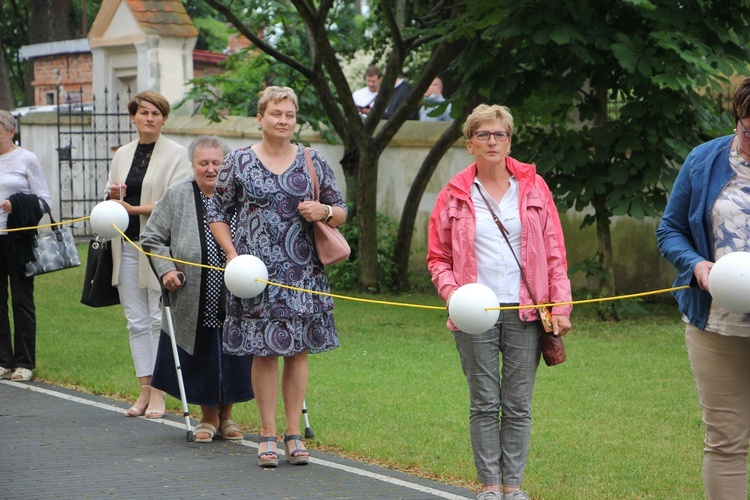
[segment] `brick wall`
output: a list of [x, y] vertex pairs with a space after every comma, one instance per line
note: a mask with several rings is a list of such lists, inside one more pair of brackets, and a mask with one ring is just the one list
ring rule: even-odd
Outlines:
[[[92, 57], [91, 53], [79, 53], [75, 54], [61, 54], [36, 58], [33, 62], [34, 68], [34, 78], [32, 82], [35, 98], [35, 105], [57, 104], [57, 89], [61, 91], [60, 100], [64, 104], [69, 93], [72, 102], [90, 102], [92, 98], [92, 84], [93, 76]], [[51, 92], [54, 97], [54, 102], [47, 102], [47, 92]], [[82, 89], [83, 95], [79, 99], [79, 93]]]

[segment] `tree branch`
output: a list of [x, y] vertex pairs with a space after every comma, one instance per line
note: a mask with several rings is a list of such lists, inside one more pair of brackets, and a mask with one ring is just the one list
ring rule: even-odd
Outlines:
[[226, 20], [236, 27], [240, 33], [253, 43], [257, 48], [297, 71], [309, 79], [314, 71], [300, 62], [275, 49], [274, 47], [266, 43], [248, 28], [244, 24], [232, 11], [229, 7], [219, 0], [204, 0], [209, 5], [225, 16]]

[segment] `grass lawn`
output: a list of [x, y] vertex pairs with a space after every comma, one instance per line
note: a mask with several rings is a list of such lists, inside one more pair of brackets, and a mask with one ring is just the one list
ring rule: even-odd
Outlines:
[[[595, 498], [599, 499], [672, 498], [703, 499], [701, 463], [703, 434], [699, 408], [685, 350], [682, 324], [675, 307], [649, 305], [629, 313], [618, 323], [598, 323], [592, 306], [579, 306], [573, 311], [573, 330], [565, 339], [569, 361], [553, 368], [540, 365], [535, 392], [531, 450], [523, 487], [538, 499]], [[336, 317], [342, 347], [331, 352], [310, 356], [310, 382], [306, 401], [315, 438], [307, 444], [312, 447], [475, 489], [477, 485], [468, 432], [468, 395], [452, 336], [445, 327], [446, 312], [336, 299]], [[84, 266], [36, 278], [38, 328], [36, 379], [132, 403], [140, 389], [135, 378], [123, 313], [119, 306], [94, 309], [79, 304], [87, 247], [78, 247]], [[246, 431], [257, 433], [259, 420], [254, 401], [235, 406], [235, 418]], [[442, 305], [433, 292], [375, 298], [407, 304]], [[181, 411], [180, 400], [168, 398], [168, 410]], [[191, 407], [191, 416], [199, 417], [198, 407]]]

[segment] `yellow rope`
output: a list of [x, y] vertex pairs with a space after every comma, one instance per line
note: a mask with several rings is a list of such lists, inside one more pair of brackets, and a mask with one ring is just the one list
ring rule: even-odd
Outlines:
[[[519, 306], [487, 307], [485, 311], [496, 310], [514, 310], [554, 306], [575, 305], [628, 299], [660, 294], [688, 288], [690, 287], [686, 285], [677, 287], [617, 296], [557, 303]], [[310, 290], [291, 286], [256, 278], [256, 281], [286, 289], [357, 302], [393, 306], [407, 307], [434, 310], [445, 310], [445, 306], [433, 306], [367, 299]], [[218, 267], [185, 261], [148, 252], [144, 250], [130, 239], [113, 222], [112, 225], [123, 238], [146, 256], [172, 261], [176, 263], [225, 272], [225, 268]], [[7, 229], [6, 232], [28, 230], [73, 223], [89, 219], [89, 216], [56, 223], [24, 228]]]
[[18, 228], [6, 229], [1, 230], [7, 232], [12, 232], [25, 231], [46, 228], [56, 226], [60, 226], [86, 220], [90, 218], [90, 216], [86, 216], [84, 217], [58, 222], [29, 227]]
[[[126, 234], [122, 231], [113, 223], [112, 225], [120, 234], [125, 240], [133, 246], [139, 251], [145, 255], [170, 261], [177, 263], [214, 270], [222, 271], [226, 270], [224, 268], [207, 265], [185, 261], [148, 252], [147, 252], [125, 235]], [[255, 280], [260, 281], [259, 278]]]
[[[296, 291], [303, 292], [358, 302], [374, 304], [395, 306], [445, 311], [445, 306], [434, 306], [366, 299], [310, 290], [265, 280], [256, 277], [255, 280], [262, 283]], [[595, 299], [588, 299], [576, 301], [523, 306], [509, 306], [485, 308], [485, 311], [494, 310], [515, 310], [527, 308], [536, 308], [550, 306], [572, 305], [608, 301], [621, 300], [665, 293], [670, 291], [688, 288], [687, 285], [678, 287], [625, 295]], [[113, 227], [133, 246], [146, 255], [188, 265], [210, 269], [222, 271], [226, 269], [206, 265], [179, 260], [147, 252], [133, 242], [113, 223]]]

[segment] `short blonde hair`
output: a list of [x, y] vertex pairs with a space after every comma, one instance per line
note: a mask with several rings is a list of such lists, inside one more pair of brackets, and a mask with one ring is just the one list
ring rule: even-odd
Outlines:
[[290, 87], [269, 86], [258, 94], [258, 114], [263, 115], [270, 101], [275, 103], [287, 100], [294, 104], [295, 110], [299, 110], [298, 99], [294, 91]]
[[475, 108], [467, 118], [463, 128], [464, 137], [468, 140], [471, 138], [481, 124], [492, 121], [499, 121], [506, 130], [510, 137], [512, 136], [514, 124], [510, 109], [504, 106], [481, 104]]

